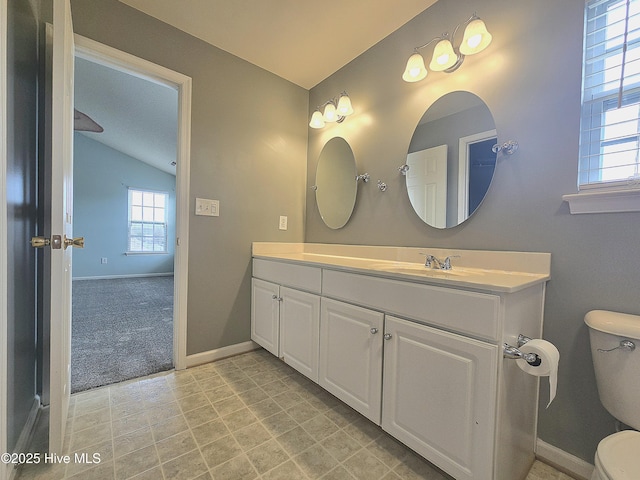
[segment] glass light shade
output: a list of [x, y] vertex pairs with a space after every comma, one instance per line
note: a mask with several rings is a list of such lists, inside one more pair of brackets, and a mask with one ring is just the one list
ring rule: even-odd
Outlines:
[[432, 59], [429, 66], [432, 71], [444, 71], [456, 64], [458, 59], [451, 43], [448, 39], [442, 39], [435, 46]]
[[345, 117], [354, 113], [349, 96], [346, 94], [342, 94], [339, 99], [337, 107], [337, 111], [338, 115]]
[[313, 114], [310, 121], [309, 126], [313, 128], [321, 128], [325, 126], [325, 123], [322, 114], [319, 110], [316, 110]]
[[482, 51], [491, 43], [492, 35], [487, 31], [485, 23], [481, 19], [477, 18], [469, 23], [465, 29], [463, 39], [460, 48], [460, 52], [464, 55], [472, 55]]
[[406, 68], [402, 76], [402, 79], [407, 82], [415, 82], [419, 81], [423, 79], [427, 76], [428, 72], [424, 64], [424, 59], [419, 53], [415, 53], [408, 59], [407, 63]]
[[325, 107], [323, 116], [323, 120], [326, 122], [336, 122], [338, 119], [338, 115], [336, 110], [336, 106], [332, 103], [328, 103]]

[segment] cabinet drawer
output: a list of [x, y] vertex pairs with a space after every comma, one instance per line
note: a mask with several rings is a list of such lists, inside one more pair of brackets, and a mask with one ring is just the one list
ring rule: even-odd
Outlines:
[[489, 340], [497, 340], [499, 328], [500, 297], [495, 295], [465, 291], [447, 288], [329, 270], [324, 270], [322, 281], [322, 295], [377, 309], [388, 313], [403, 316], [458, 332]]
[[274, 261], [259, 259], [253, 259], [253, 276], [261, 279], [315, 293], [321, 293], [321, 284], [322, 272], [320, 268]]

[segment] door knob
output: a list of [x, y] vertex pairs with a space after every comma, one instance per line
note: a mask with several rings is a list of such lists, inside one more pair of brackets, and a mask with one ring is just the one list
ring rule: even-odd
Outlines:
[[60, 235], [53, 235], [50, 239], [42, 236], [32, 237], [30, 242], [32, 247], [37, 248], [42, 248], [50, 245], [52, 249], [60, 249], [62, 245], [62, 239]]
[[65, 234], [64, 241], [64, 249], [66, 250], [67, 247], [71, 246], [75, 248], [84, 248], [84, 237], [71, 238], [67, 238]]
[[31, 240], [31, 246], [35, 248], [42, 248], [50, 245], [50, 240], [49, 238], [41, 237], [32, 237]]

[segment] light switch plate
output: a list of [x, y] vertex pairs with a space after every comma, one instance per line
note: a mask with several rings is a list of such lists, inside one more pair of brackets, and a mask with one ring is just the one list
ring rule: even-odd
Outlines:
[[204, 216], [219, 216], [219, 200], [214, 200], [208, 199], [196, 198], [195, 215]]

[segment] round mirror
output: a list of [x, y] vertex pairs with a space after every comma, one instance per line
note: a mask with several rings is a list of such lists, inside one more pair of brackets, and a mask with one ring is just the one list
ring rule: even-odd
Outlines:
[[316, 173], [316, 199], [318, 208], [323, 221], [329, 228], [338, 229], [344, 226], [350, 218], [355, 204], [357, 189], [357, 183], [356, 179], [357, 173], [354, 155], [349, 144], [342, 138], [336, 137], [329, 140], [325, 145], [319, 157]]
[[469, 92], [457, 91], [445, 95], [433, 103], [421, 119], [412, 137], [407, 156], [406, 185], [411, 204], [418, 215], [425, 223], [437, 228], [447, 228], [456, 226], [471, 216], [483, 201], [492, 180], [496, 162], [496, 154], [491, 150], [497, 139], [495, 123], [488, 107], [479, 97]]

